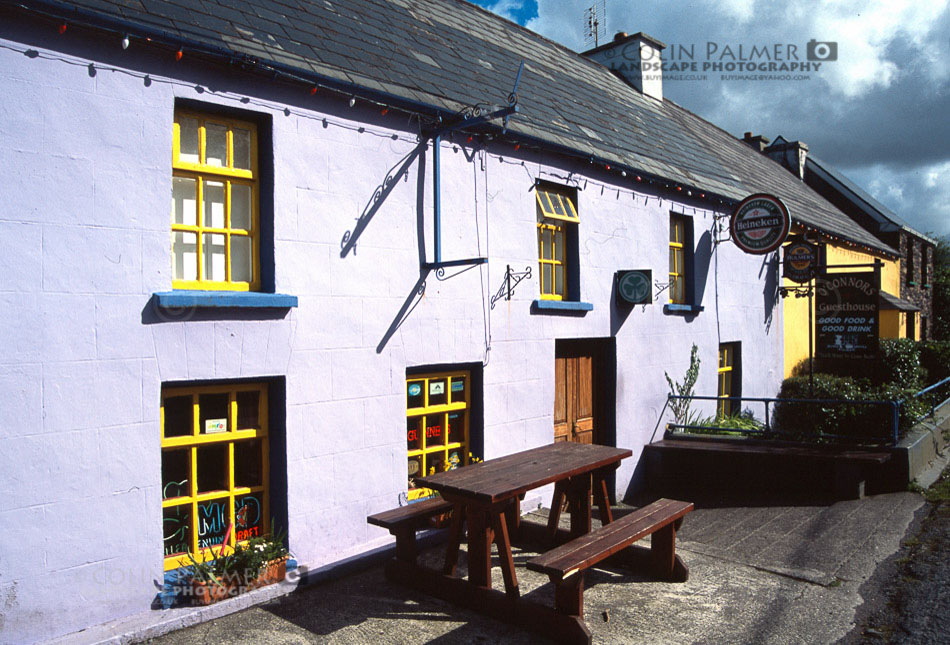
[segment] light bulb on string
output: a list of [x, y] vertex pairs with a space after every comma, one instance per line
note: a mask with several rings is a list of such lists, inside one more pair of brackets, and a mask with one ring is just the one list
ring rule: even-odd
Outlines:
[[128, 48], [130, 44], [130, 39], [128, 35], [129, 34], [125, 34], [122, 39], [121, 44], [123, 50], [129, 49]]

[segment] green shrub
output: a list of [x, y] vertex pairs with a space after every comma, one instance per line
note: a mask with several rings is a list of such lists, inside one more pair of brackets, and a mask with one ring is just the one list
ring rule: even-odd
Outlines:
[[919, 344], [912, 339], [880, 339], [880, 355], [876, 377], [877, 382], [883, 384], [896, 384], [903, 387], [921, 389], [923, 381], [923, 372], [921, 368], [921, 358]]
[[950, 341], [926, 341], [919, 343], [920, 355], [920, 362], [922, 367], [926, 372], [925, 382], [930, 385], [940, 381], [950, 376]]
[[784, 381], [778, 397], [784, 399], [807, 399], [842, 400], [846, 403], [803, 403], [790, 401], [776, 404], [771, 425], [773, 430], [787, 437], [816, 441], [830, 435], [868, 442], [889, 440], [893, 435], [893, 407], [884, 405], [855, 404], [849, 405], [846, 401], [906, 401], [900, 408], [899, 433], [905, 433], [924, 412], [924, 403], [912, 398], [918, 387], [904, 387], [894, 384], [872, 385], [869, 380], [825, 374], [814, 374], [814, 391], [811, 395], [808, 377], [792, 377]]

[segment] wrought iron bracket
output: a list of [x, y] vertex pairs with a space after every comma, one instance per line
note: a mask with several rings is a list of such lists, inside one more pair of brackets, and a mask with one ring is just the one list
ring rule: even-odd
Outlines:
[[531, 278], [532, 268], [528, 265], [524, 272], [513, 272], [510, 265], [506, 265], [506, 273], [502, 284], [497, 291], [491, 298], [490, 303], [491, 309], [494, 309], [495, 303], [503, 298], [510, 302], [514, 290], [521, 281]]

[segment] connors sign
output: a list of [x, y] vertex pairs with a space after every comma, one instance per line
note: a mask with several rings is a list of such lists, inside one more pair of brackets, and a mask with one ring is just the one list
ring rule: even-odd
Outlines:
[[737, 246], [746, 253], [755, 254], [767, 254], [780, 247], [787, 237], [790, 226], [790, 216], [787, 208], [779, 198], [766, 194], [754, 194], [743, 200], [736, 208], [731, 218], [730, 227], [732, 239]]

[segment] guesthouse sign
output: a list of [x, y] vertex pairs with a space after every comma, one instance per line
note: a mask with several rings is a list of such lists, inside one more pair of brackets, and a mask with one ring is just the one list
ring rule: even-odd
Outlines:
[[878, 350], [879, 322], [879, 274], [875, 272], [828, 273], [817, 278], [815, 306], [817, 336], [815, 346], [815, 356], [819, 358], [839, 359], [843, 358], [872, 359], [876, 357]]
[[733, 213], [730, 223], [730, 231], [733, 242], [743, 251], [750, 254], [767, 254], [779, 248], [788, 236], [791, 221], [788, 209], [778, 197], [766, 194], [754, 194], [741, 201]]

